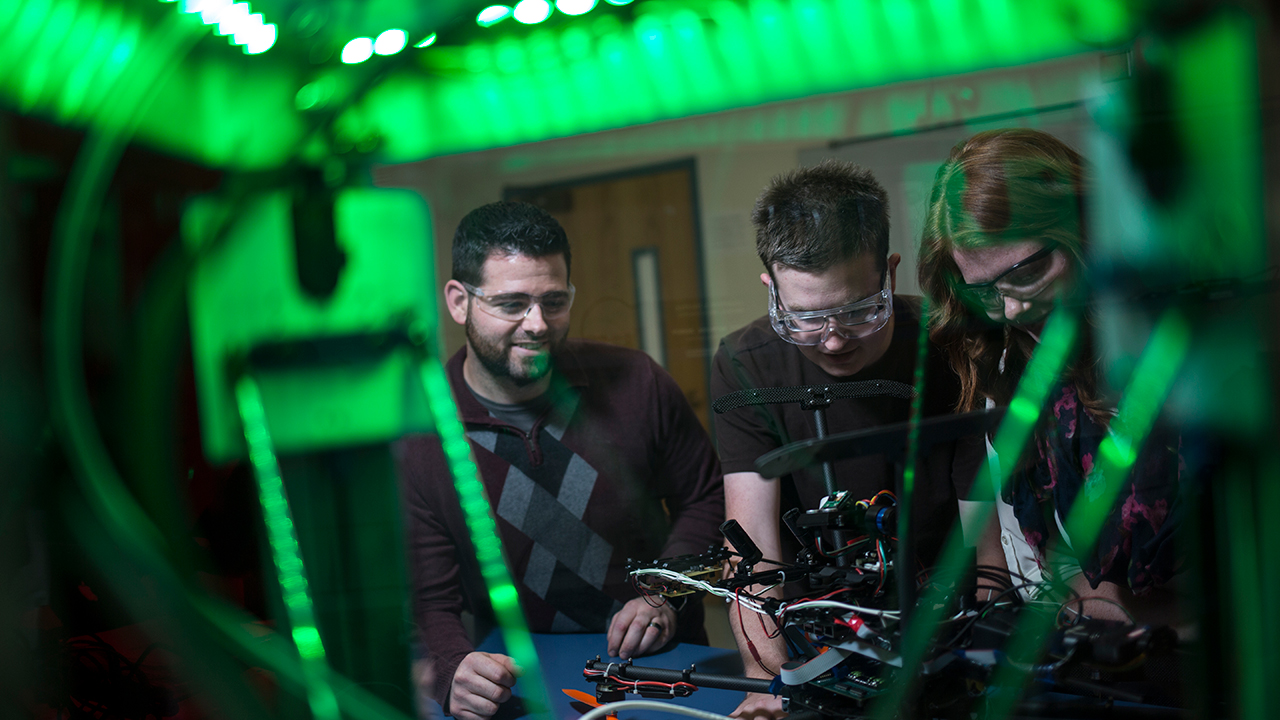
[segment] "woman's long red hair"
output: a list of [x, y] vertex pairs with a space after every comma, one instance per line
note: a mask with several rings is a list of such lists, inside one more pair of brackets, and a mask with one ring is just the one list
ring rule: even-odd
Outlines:
[[[1072, 276], [1082, 280], [1087, 243], [1086, 202], [1083, 161], [1080, 155], [1052, 135], [1028, 128], [985, 131], [957, 144], [936, 174], [922, 236], [918, 266], [919, 285], [930, 299], [930, 338], [944, 350], [962, 382], [958, 411], [979, 410], [989, 397], [999, 405], [1008, 404], [1037, 342], [1033, 337], [1008, 325], [997, 325], [964, 302], [956, 290], [963, 280], [952, 254], [956, 248], [970, 249], [1006, 242], [1037, 240], [1055, 243], [1066, 256]], [[1103, 395], [1090, 333], [1086, 335], [1066, 373], [1086, 410], [1104, 425], [1109, 419], [1112, 405]], [[1001, 355], [1005, 356], [1005, 371], [999, 369]]]

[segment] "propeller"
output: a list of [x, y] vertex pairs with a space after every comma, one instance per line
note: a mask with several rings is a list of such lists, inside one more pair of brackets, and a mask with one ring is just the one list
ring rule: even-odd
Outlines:
[[[585, 704], [592, 708], [600, 707], [601, 703], [592, 695], [582, 691], [562, 687], [562, 691], [569, 697], [577, 701]], [[615, 714], [609, 714], [606, 720], [619, 720]]]

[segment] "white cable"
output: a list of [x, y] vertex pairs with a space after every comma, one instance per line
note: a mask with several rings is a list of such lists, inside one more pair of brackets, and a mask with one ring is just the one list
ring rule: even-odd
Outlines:
[[793, 610], [819, 607], [841, 609], [860, 614], [864, 614], [895, 618], [899, 616], [899, 611], [875, 609], [851, 604], [832, 601], [812, 600], [814, 601], [799, 601], [783, 607], [779, 614], [784, 614]]
[[680, 573], [662, 568], [648, 568], [632, 571], [631, 576], [652, 575], [672, 580], [705, 592], [714, 596], [737, 601], [743, 606], [757, 613], [764, 615], [770, 615], [755, 599], [749, 596], [742, 596], [721, 588], [712, 585], [704, 581], [697, 580]]
[[[749, 596], [743, 596], [712, 585], [704, 581], [696, 580], [680, 573], [662, 568], [647, 568], [633, 571], [631, 576], [653, 575], [682, 583], [721, 598], [738, 601], [744, 607], [763, 615], [770, 615], [757, 601]], [[890, 618], [898, 618], [899, 612], [895, 611], [882, 610], [832, 601], [815, 601], [796, 602], [782, 607], [780, 615], [792, 610], [816, 607], [823, 607], [841, 609], [857, 613]]]
[[581, 716], [580, 720], [597, 720], [611, 714], [626, 710], [649, 710], [662, 711], [707, 720], [731, 720], [728, 716], [679, 705], [645, 700], [627, 700], [602, 705], [591, 710]]

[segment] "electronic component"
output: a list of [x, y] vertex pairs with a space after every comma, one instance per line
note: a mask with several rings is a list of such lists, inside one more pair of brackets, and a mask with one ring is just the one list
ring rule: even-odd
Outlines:
[[[734, 601], [737, 623], [758, 622], [768, 633], [784, 635], [799, 658], [785, 663], [772, 683], [752, 678], [701, 675], [693, 668], [680, 671], [589, 661], [583, 677], [596, 684], [600, 701], [620, 699], [629, 693], [652, 698], [680, 697], [704, 686], [781, 694], [790, 713], [807, 711], [821, 718], [867, 718], [869, 703], [902, 679], [903, 665], [896, 584], [896, 497], [887, 491], [857, 502], [843, 490], [828, 495], [814, 511], [791, 511], [782, 519], [802, 546], [792, 566], [766, 558], [737, 521], [727, 520], [721, 529], [733, 549], [716, 546], [703, 553], [627, 565], [635, 586], [644, 594], [678, 597], [704, 593]], [[1173, 647], [1172, 631], [1072, 617], [1063, 612], [1070, 598], [1024, 604], [1004, 593], [977, 605], [954, 591], [947, 621], [914, 670], [923, 694], [907, 701], [923, 713], [939, 712], [948, 717], [967, 716], [975, 698], [982, 696], [1005, 666], [1016, 666], [1065, 691], [1081, 690], [1080, 670], [1127, 671], [1142, 664], [1148, 654]], [[1049, 652], [1009, 657], [1029, 614], [1047, 627], [1057, 621], [1048, 643]], [[804, 597], [752, 594], [757, 588], [805, 580]], [[1118, 700], [1137, 696], [1090, 680], [1089, 694]], [[722, 578], [724, 563], [736, 555], [742, 557], [732, 576]], [[961, 586], [973, 587], [973, 571], [962, 574]], [[1042, 585], [1041, 596], [1051, 596], [1059, 590]], [[917, 581], [937, 582], [921, 571]]]

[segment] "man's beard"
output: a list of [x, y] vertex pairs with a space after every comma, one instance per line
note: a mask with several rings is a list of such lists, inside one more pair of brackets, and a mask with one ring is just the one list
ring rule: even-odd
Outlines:
[[551, 358], [562, 348], [565, 338], [562, 334], [558, 339], [548, 333], [546, 337], [548, 353], [534, 358], [515, 359], [510, 356], [510, 347], [504, 347], [501, 341], [496, 342], [481, 335], [468, 315], [465, 330], [470, 346], [481, 365], [492, 377], [509, 379], [516, 387], [525, 387], [536, 382], [548, 374], [551, 368]]

